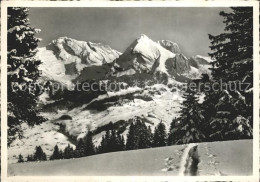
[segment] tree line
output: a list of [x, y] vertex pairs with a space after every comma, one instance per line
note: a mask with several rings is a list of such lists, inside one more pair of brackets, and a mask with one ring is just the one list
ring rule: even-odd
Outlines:
[[[150, 126], [146, 126], [145, 122], [141, 121], [141, 119], [137, 119], [136, 121], [131, 123], [129, 127], [129, 131], [127, 135], [127, 139], [125, 140], [124, 136], [119, 134], [119, 133], [116, 129], [106, 130], [105, 135], [103, 135], [99, 146], [95, 147], [93, 140], [93, 136], [92, 132], [88, 132], [86, 136], [78, 140], [77, 144], [75, 149], [69, 145], [63, 150], [59, 149], [58, 144], [54, 147], [52, 155], [50, 156], [49, 160], [66, 159], [84, 157], [104, 153], [120, 151], [129, 150], [142, 149], [146, 148], [166, 146], [167, 144], [167, 133], [165, 124], [161, 121], [156, 127], [153, 133]], [[47, 161], [46, 155], [40, 146], [37, 146], [33, 155], [27, 155], [27, 162], [34, 161]], [[25, 162], [24, 157], [20, 154], [18, 158], [18, 162]]]

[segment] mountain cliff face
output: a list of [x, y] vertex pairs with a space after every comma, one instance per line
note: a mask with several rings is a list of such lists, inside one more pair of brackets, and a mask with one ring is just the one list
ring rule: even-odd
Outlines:
[[141, 35], [138, 39], [133, 42], [119, 58], [114, 62], [116, 62], [115, 66], [118, 71], [117, 75], [133, 74], [137, 72], [140, 73], [144, 72], [147, 73], [154, 74], [158, 72], [164, 73], [170, 77], [175, 77], [176, 75], [187, 74], [191, 71], [191, 66], [192, 66], [198, 69], [202, 65], [209, 64], [208, 60], [201, 56], [196, 56], [188, 58], [182, 53], [177, 43], [167, 40], [163, 40], [155, 42], [149, 38], [145, 35]]
[[191, 69], [191, 65], [187, 57], [183, 54], [182, 53], [178, 45], [178, 44], [168, 40], [162, 40], [157, 42], [166, 49], [176, 54], [176, 56], [172, 59], [167, 60], [166, 64], [168, 70], [171, 75], [175, 73], [176, 74], [181, 74], [189, 72]]
[[39, 49], [39, 51], [37, 55], [39, 59], [43, 62], [40, 66], [40, 70], [42, 70], [43, 74], [42, 76], [48, 79], [60, 82], [66, 84], [70, 84], [72, 80], [79, 76], [84, 68], [95, 66], [99, 66], [104, 64], [113, 62], [117, 58], [118, 58], [121, 53], [113, 49], [106, 45], [100, 43], [96, 43], [81, 41], [65, 37], [61, 37], [55, 40], [47, 46]]
[[126, 50], [116, 61], [117, 66], [123, 70], [125, 71], [126, 70], [133, 69], [137, 72], [156, 73], [154, 72], [160, 71], [166, 73], [167, 73], [167, 71], [165, 67], [165, 63], [168, 59], [176, 57], [175, 56], [175, 54], [164, 48], [159, 44], [155, 42], [150, 39], [145, 35], [141, 35], [138, 39], [133, 42]]

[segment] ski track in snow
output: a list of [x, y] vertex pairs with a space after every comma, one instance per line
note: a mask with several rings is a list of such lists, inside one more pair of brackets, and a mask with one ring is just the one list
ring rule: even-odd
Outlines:
[[184, 151], [183, 156], [182, 154], [182, 158], [180, 163], [180, 167], [179, 174], [177, 175], [182, 176], [186, 175], [184, 174], [187, 167], [188, 167], [187, 164], [188, 161], [190, 156], [189, 155], [190, 150], [194, 147], [198, 146], [198, 144], [191, 143], [193, 144], [188, 144]]

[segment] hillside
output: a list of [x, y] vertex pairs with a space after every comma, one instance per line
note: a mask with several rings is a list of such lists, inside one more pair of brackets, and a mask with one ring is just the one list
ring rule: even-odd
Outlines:
[[[252, 157], [253, 151], [252, 140], [241, 140], [239, 141], [232, 141], [218, 142], [194, 144], [173, 146], [138, 150], [102, 154], [83, 158], [63, 160], [56, 161], [36, 162], [17, 164], [11, 164], [8, 168], [8, 174], [11, 176], [24, 176], [28, 175], [32, 176], [64, 176], [68, 175], [81, 176], [130, 176], [153, 176], [158, 175], [156, 176], [197, 175], [205, 176], [212, 175], [227, 175], [232, 176], [239, 175], [243, 176], [252, 175]], [[198, 157], [199, 163], [195, 165], [194, 161], [194, 156]], [[197, 155], [195, 153], [195, 146], [197, 150]]]
[[[31, 128], [25, 125], [23, 127], [24, 133], [24, 137], [20, 139], [17, 139], [10, 145], [8, 158], [9, 163], [15, 163], [19, 154], [26, 156], [33, 153], [36, 145], [41, 145], [48, 156], [52, 154], [54, 147], [56, 143], [63, 149], [69, 144], [73, 145], [76, 140], [83, 137], [89, 130], [94, 131], [102, 127], [107, 125], [111, 122], [115, 124], [117, 129], [121, 129], [123, 131], [122, 135], [126, 138], [126, 137], [131, 120], [135, 120], [137, 117], [141, 119], [154, 130], [155, 126], [161, 121], [169, 128], [173, 118], [178, 116], [178, 112], [180, 108], [180, 104], [182, 101], [181, 95], [182, 93], [179, 89], [173, 90], [162, 84], [157, 84], [152, 86], [147, 86], [146, 88], [130, 87], [127, 89], [116, 92], [109, 92], [98, 97], [89, 102], [69, 110], [65, 105], [64, 107], [64, 102], [58, 102], [47, 105], [48, 112], [42, 112], [42, 115], [49, 120], [48, 121], [40, 125]], [[103, 129], [93, 137], [95, 146], [98, 146], [104, 133]], [[69, 115], [72, 119], [68, 121], [60, 118], [65, 115]], [[53, 137], [52, 142], [49, 142], [49, 137]], [[179, 84], [175, 83], [174, 88]], [[39, 141], [36, 143], [31, 141]]]

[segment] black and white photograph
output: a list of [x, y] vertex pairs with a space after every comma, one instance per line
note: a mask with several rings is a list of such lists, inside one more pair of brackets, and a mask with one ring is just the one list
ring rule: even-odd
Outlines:
[[[259, 179], [254, 177], [258, 174], [258, 155], [259, 131], [259, 116], [255, 113], [259, 106], [258, 74], [255, 70], [259, 71], [258, 67], [258, 42], [254, 36], [259, 33], [259, 23], [255, 22], [255, 17], [259, 17], [258, 3], [250, 2], [239, 5], [230, 3], [226, 6], [203, 4], [199, 6], [177, 6], [171, 5], [149, 6], [117, 6], [115, 2], [109, 6], [89, 6], [85, 3], [82, 7], [58, 4], [52, 7], [42, 2], [42, 6], [26, 4], [12, 6], [6, 2], [2, 15], [6, 18], [6, 25], [2, 25], [6, 38], [6, 50], [2, 50], [1, 87], [5, 83], [6, 88], [2, 90], [2, 108], [6, 107], [6, 114], [2, 113], [2, 127], [6, 128], [5, 135], [2, 131], [2, 148], [5, 140], [7, 177], [100, 176], [143, 176], [180, 177], [201, 176], [228, 179], [235, 176], [239, 179]], [[8, 96], [3, 101], [3, 95]]]

